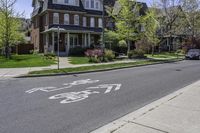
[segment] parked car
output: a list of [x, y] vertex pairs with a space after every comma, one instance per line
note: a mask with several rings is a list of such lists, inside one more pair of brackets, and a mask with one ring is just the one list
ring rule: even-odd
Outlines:
[[200, 60], [200, 49], [190, 49], [185, 56], [186, 59], [196, 59]]

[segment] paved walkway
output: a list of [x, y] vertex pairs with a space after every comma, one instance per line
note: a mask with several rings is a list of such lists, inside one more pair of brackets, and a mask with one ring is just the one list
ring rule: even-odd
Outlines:
[[[24, 75], [32, 71], [46, 70], [51, 69], [56, 69], [58, 68], [57, 63], [56, 65], [52, 65], [47, 67], [37, 67], [21, 68], [0, 68], [0, 80], [2, 79], [16, 77], [22, 75]], [[76, 67], [87, 66], [96, 65], [109, 64], [122, 63], [135, 62], [135, 60], [126, 60], [113, 62], [105, 63], [91, 64], [75, 65], [69, 63], [68, 58], [69, 57], [61, 57], [59, 58], [60, 62], [60, 68], [69, 68]]]
[[182, 89], [159, 100], [154, 102], [153, 103], [142, 108], [119, 119], [92, 132], [93, 133], [199, 133], [200, 131], [200, 81], [197, 82]]

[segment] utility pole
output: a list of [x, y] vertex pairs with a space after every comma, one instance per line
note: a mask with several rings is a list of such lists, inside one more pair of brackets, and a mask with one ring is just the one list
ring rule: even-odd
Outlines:
[[60, 27], [58, 25], [58, 33], [57, 31], [58, 35], [57, 46], [57, 53], [58, 67], [58, 71], [60, 68], [60, 62], [59, 58], [60, 52], [59, 52], [60, 38]]
[[105, 29], [104, 31], [105, 27], [105, 11], [104, 4], [104, 0], [102, 0], [102, 7], [103, 5], [102, 14], [102, 45], [103, 51], [104, 53], [105, 45]]

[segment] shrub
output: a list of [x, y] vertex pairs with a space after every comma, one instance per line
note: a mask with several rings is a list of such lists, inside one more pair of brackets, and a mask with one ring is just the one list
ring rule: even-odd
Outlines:
[[53, 53], [46, 53], [45, 55], [44, 53], [44, 57], [47, 59], [51, 59], [49, 60], [55, 59], [56, 55]]
[[121, 48], [127, 48], [127, 44], [125, 40], [121, 40], [121, 42], [120, 40], [118, 46]]
[[102, 50], [100, 49], [90, 49], [86, 51], [85, 54], [89, 59], [90, 63], [91, 62], [97, 63], [102, 62], [103, 58], [103, 54], [104, 55]]
[[131, 59], [132, 58], [145, 58], [144, 53], [145, 55], [145, 51], [144, 51], [140, 49], [138, 50], [132, 50], [128, 53], [128, 57]]
[[105, 50], [104, 53], [104, 61], [112, 61], [115, 57], [115, 55], [113, 51], [111, 50]]
[[34, 53], [34, 50], [30, 50], [29, 53], [32, 54]]
[[80, 56], [84, 55], [84, 54], [86, 50], [86, 48], [78, 47], [74, 47], [76, 48], [70, 48], [70, 55], [73, 56]]

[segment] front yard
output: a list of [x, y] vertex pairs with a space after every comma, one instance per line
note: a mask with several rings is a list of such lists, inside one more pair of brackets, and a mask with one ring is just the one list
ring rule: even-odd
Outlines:
[[177, 56], [177, 54], [173, 52], [169, 53], [170, 52], [161, 52], [163, 53], [155, 54], [153, 56], [150, 54], [146, 54], [147, 58], [154, 59], [164, 59], [162, 60], [169, 59], [180, 58], [184, 58], [184, 55], [180, 54]]
[[69, 62], [74, 65], [87, 64], [89, 64], [90, 63], [88, 58], [84, 56], [71, 56], [73, 57], [69, 57]]
[[[161, 60], [177, 59], [177, 54], [176, 55], [173, 51], [172, 53], [166, 52], [162, 52], [164, 53], [154, 54], [153, 56], [150, 54], [146, 54], [144, 55], [148, 58], [146, 59]], [[69, 57], [69, 62], [74, 65], [88, 64], [92, 64], [87, 57], [83, 56], [77, 57], [72, 56], [74, 57]], [[128, 58], [118, 59], [114, 59], [113, 62], [115, 61], [119, 61], [126, 60], [129, 58], [127, 57]], [[185, 57], [183, 55], [179, 55], [178, 58], [182, 59], [183, 58]], [[132, 60], [134, 60], [133, 58]]]
[[7, 59], [2, 56], [0, 56], [0, 68], [15, 68], [32, 67], [36, 67], [49, 66], [55, 63], [56, 62], [52, 59], [45, 59], [44, 56], [40, 55], [12, 55], [12, 58], [11, 59]]

